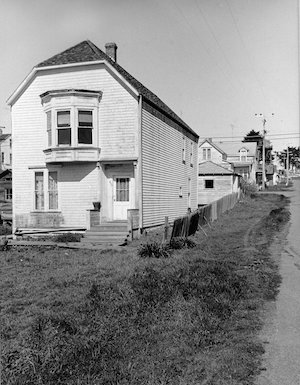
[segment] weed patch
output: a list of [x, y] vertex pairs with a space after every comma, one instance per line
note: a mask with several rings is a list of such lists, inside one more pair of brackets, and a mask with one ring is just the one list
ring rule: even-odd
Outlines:
[[[259, 371], [263, 346], [257, 336], [262, 324], [260, 312], [264, 302], [275, 298], [280, 281], [278, 267], [269, 254], [268, 245], [273, 236], [290, 217], [284, 208], [286, 202], [278, 196], [269, 197], [257, 195], [254, 199], [246, 199], [212, 225], [206, 238], [200, 232], [194, 236], [197, 247], [188, 248], [186, 240], [175, 239], [173, 245], [163, 246], [157, 242], [141, 246], [137, 254], [134, 248], [124, 249], [123, 253], [75, 251], [71, 253], [55, 249], [27, 249], [9, 250], [3, 260], [3, 276], [1, 287], [6, 296], [1, 305], [0, 311], [5, 321], [2, 330], [3, 351], [2, 356], [2, 384], [42, 384], [125, 385], [156, 384], [190, 385], [203, 383], [213, 385], [250, 385]], [[251, 247], [244, 244], [244, 237], [251, 225], [255, 228], [248, 237]], [[169, 259], [171, 248], [176, 250]]]

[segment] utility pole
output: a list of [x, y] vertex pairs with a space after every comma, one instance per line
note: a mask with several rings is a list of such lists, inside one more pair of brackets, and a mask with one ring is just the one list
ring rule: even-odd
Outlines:
[[265, 190], [265, 182], [266, 178], [265, 165], [265, 136], [266, 132], [265, 128], [266, 120], [267, 119], [263, 118], [263, 130], [262, 147], [262, 190]]
[[[256, 113], [255, 116], [257, 117], [261, 117], [262, 119], [263, 126], [262, 139], [262, 190], [265, 190], [266, 172], [265, 155], [265, 139], [266, 131], [265, 126], [267, 121], [263, 113]], [[273, 116], [276, 114], [272, 113], [271, 112], [271, 116]]]
[[287, 152], [286, 167], [286, 173], [287, 175], [286, 186], [288, 186], [289, 180], [289, 145], [287, 148]]

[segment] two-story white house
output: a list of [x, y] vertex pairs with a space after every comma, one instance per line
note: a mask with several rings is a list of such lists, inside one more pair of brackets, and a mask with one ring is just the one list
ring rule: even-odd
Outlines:
[[115, 43], [106, 43], [106, 53], [87, 40], [38, 64], [9, 98], [8, 103], [11, 107], [12, 122], [13, 168], [13, 228], [91, 228], [89, 211], [99, 212], [99, 222], [126, 221], [130, 211], [135, 212], [135, 221], [139, 230], [162, 224], [166, 215], [171, 220], [186, 213], [188, 208], [197, 209], [197, 177], [198, 135], [153, 93], [120, 66], [117, 62], [117, 47]]

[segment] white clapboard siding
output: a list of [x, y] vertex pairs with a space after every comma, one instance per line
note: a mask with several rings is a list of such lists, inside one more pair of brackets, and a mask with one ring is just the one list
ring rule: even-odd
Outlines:
[[[29, 167], [45, 165], [45, 155], [42, 151], [47, 148], [46, 117], [41, 101], [40, 95], [48, 90], [69, 89], [73, 88], [80, 89], [99, 90], [103, 93], [99, 108], [99, 145], [101, 149], [100, 158], [137, 157], [138, 151], [137, 145], [138, 107], [138, 101], [102, 66], [91, 65], [80, 69], [57, 70], [43, 71], [37, 75], [19, 97], [12, 107], [13, 178], [13, 195], [14, 215], [29, 214], [33, 206], [33, 172]], [[73, 199], [73, 195], [71, 191], [64, 193], [62, 189], [64, 196], [61, 207], [63, 214], [69, 201]], [[73, 225], [73, 219], [67, 213], [65, 225]], [[80, 184], [83, 189], [82, 196], [86, 191], [84, 184]]]
[[[207, 204], [217, 200], [224, 196], [231, 194], [232, 192], [236, 191], [236, 186], [234, 189], [233, 180], [233, 175], [207, 175], [203, 176], [198, 176], [198, 204], [201, 205]], [[205, 180], [213, 180], [214, 188], [205, 188]]]
[[[146, 227], [163, 224], [165, 215], [169, 217], [169, 220], [173, 220], [177, 217], [186, 214], [188, 207], [188, 179], [191, 178], [191, 209], [197, 208], [197, 144], [195, 138], [193, 141], [187, 137], [185, 141], [186, 149], [186, 164], [182, 163], [182, 151], [183, 135], [182, 130], [178, 125], [178, 130], [159, 118], [159, 114], [152, 115], [149, 105], [147, 109], [143, 108], [142, 113], [142, 198], [143, 206], [142, 211], [143, 223], [143, 227]], [[191, 167], [190, 156], [190, 150], [191, 142], [193, 142], [193, 167]], [[182, 189], [182, 197], [179, 196], [180, 186]]]

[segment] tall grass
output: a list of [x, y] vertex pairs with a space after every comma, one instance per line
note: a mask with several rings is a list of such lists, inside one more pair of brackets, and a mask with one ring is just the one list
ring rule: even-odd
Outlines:
[[[267, 243], [262, 244], [259, 250], [245, 251], [243, 247], [243, 236], [250, 224], [238, 222], [241, 215], [253, 215], [253, 208], [257, 207], [258, 214], [262, 207], [252, 200], [236, 211], [236, 229], [227, 225], [233, 221], [227, 214], [206, 239], [199, 239], [196, 248], [179, 250], [170, 258], [140, 259], [129, 272], [116, 274], [106, 265], [100, 262], [104, 256], [99, 255], [96, 263], [100, 264], [101, 273], [78, 276], [78, 281], [67, 280], [71, 284], [62, 286], [55, 280], [51, 281], [51, 286], [57, 293], [46, 308], [41, 308], [33, 315], [28, 328], [9, 344], [10, 335], [8, 329], [1, 335], [6, 342], [2, 359], [4, 384], [30, 385], [35, 384], [90, 384], [154, 385], [163, 384], [182, 385], [205, 384], [210, 385], [233, 384], [251, 384], [260, 367], [260, 358], [264, 348], [256, 335], [261, 326], [260, 311], [262, 303], [275, 297], [280, 281], [277, 266], [268, 253]], [[253, 237], [259, 237], [261, 225], [269, 233], [268, 242], [278, 227], [269, 224], [284, 224], [288, 218], [280, 209], [261, 221]], [[77, 285], [83, 295], [78, 295], [68, 307], [55, 305], [62, 290], [75, 291]], [[93, 269], [85, 264], [85, 269]], [[124, 268], [127, 261], [123, 258]]]

